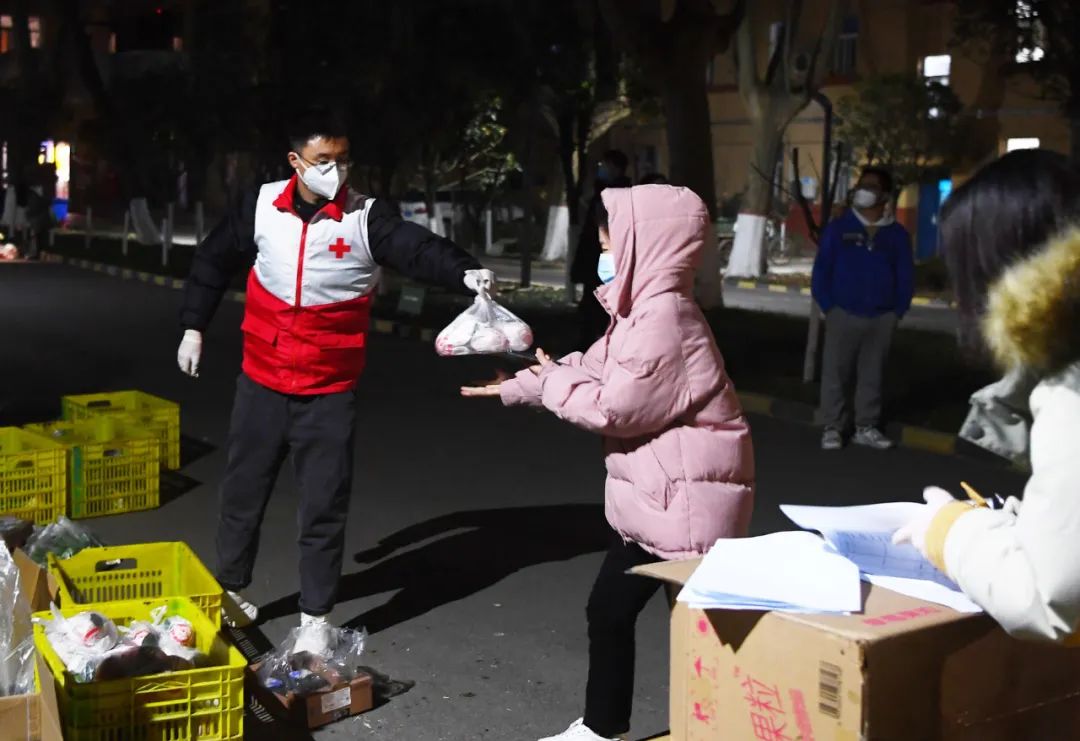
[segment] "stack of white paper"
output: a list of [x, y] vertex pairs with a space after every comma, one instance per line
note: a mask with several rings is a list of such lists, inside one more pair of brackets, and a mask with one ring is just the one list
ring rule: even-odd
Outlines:
[[862, 608], [859, 568], [814, 534], [805, 532], [782, 532], [754, 538], [720, 539], [707, 554], [679, 594], [678, 600], [700, 609], [759, 610], [810, 613], [842, 613], [859, 612]]
[[921, 513], [923, 506], [915, 503], [899, 502], [861, 506], [836, 507], [781, 505], [782, 512], [802, 528], [819, 532], [841, 554], [855, 563], [869, 582], [906, 595], [944, 605], [962, 612], [981, 612], [980, 608], [965, 595], [954, 582], [941, 572], [910, 544], [894, 545], [891, 540], [894, 533]]

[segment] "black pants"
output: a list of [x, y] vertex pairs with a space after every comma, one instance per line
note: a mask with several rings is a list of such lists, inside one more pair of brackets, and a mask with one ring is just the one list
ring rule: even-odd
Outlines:
[[273, 486], [286, 456], [291, 452], [299, 495], [300, 609], [311, 615], [327, 615], [335, 604], [343, 557], [344, 537], [351, 490], [356, 409], [355, 391], [315, 396], [293, 396], [277, 393], [241, 374], [238, 383], [229, 436], [227, 469], [221, 489], [220, 515], [217, 538], [218, 580], [225, 589], [239, 591], [251, 583], [262, 521]]
[[660, 586], [657, 580], [626, 574], [627, 570], [639, 565], [656, 562], [658, 558], [632, 543], [624, 543], [616, 537], [603, 562], [587, 604], [589, 651], [589, 665], [584, 722], [597, 735], [610, 737], [629, 731], [634, 687], [635, 647], [635, 630], [637, 617]]

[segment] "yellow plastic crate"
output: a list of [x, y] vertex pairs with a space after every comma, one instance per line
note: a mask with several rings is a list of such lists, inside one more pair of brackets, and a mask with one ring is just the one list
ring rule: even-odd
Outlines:
[[44, 437], [65, 447], [68, 451], [69, 517], [75, 519], [117, 514], [154, 508], [159, 505], [160, 489], [160, 447], [153, 433], [120, 417], [102, 416], [78, 422], [55, 422], [28, 426], [23, 429]]
[[[100, 612], [122, 627], [136, 620], [149, 620], [153, 609], [168, 603], [169, 614], [184, 616], [193, 623], [198, 650], [208, 656], [209, 667], [119, 680], [85, 683], [75, 682], [49, 643], [42, 625], [34, 624], [35, 646], [55, 677], [59, 707], [66, 741], [118, 741], [123, 738], [144, 741], [222, 741], [243, 738], [244, 692], [243, 684], [246, 661], [237, 649], [229, 645], [193, 602], [180, 597], [163, 600], [135, 601], [69, 606], [60, 611], [67, 618], [89, 609]], [[52, 619], [46, 611], [34, 617]]]
[[104, 414], [118, 414], [141, 426], [154, 430], [161, 442], [161, 453], [162, 465], [169, 470], [178, 470], [180, 466], [180, 410], [178, 404], [140, 391], [123, 391], [62, 397], [62, 416], [65, 421], [77, 421]]
[[66, 512], [67, 478], [67, 454], [64, 447], [18, 428], [0, 428], [0, 515], [14, 516], [42, 525], [52, 522]]
[[189, 546], [181, 542], [160, 542], [144, 544], [90, 548], [64, 560], [59, 560], [50, 553], [48, 557], [48, 569], [56, 580], [61, 604], [66, 607], [70, 605], [176, 597], [186, 597], [196, 604], [211, 623], [220, 628], [222, 589], [211, 573]]

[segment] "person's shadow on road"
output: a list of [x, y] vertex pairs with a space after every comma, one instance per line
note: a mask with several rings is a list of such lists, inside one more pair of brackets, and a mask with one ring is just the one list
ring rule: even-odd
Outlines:
[[[356, 563], [374, 564], [365, 570], [342, 577], [338, 598], [341, 603], [376, 594], [398, 590], [389, 601], [350, 620], [347, 627], [365, 627], [373, 634], [478, 592], [527, 567], [606, 550], [613, 536], [600, 505], [559, 505], [466, 511], [450, 514], [410, 526], [383, 539], [378, 546], [355, 555]], [[294, 593], [260, 609], [260, 618], [272, 619], [296, 613], [298, 596]]]

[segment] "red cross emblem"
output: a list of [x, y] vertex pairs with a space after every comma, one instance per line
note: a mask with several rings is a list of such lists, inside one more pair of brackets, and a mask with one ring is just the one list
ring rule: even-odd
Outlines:
[[334, 243], [329, 246], [329, 251], [333, 252], [336, 255], [337, 259], [343, 259], [345, 253], [351, 252], [351, 247], [344, 239], [339, 237]]

